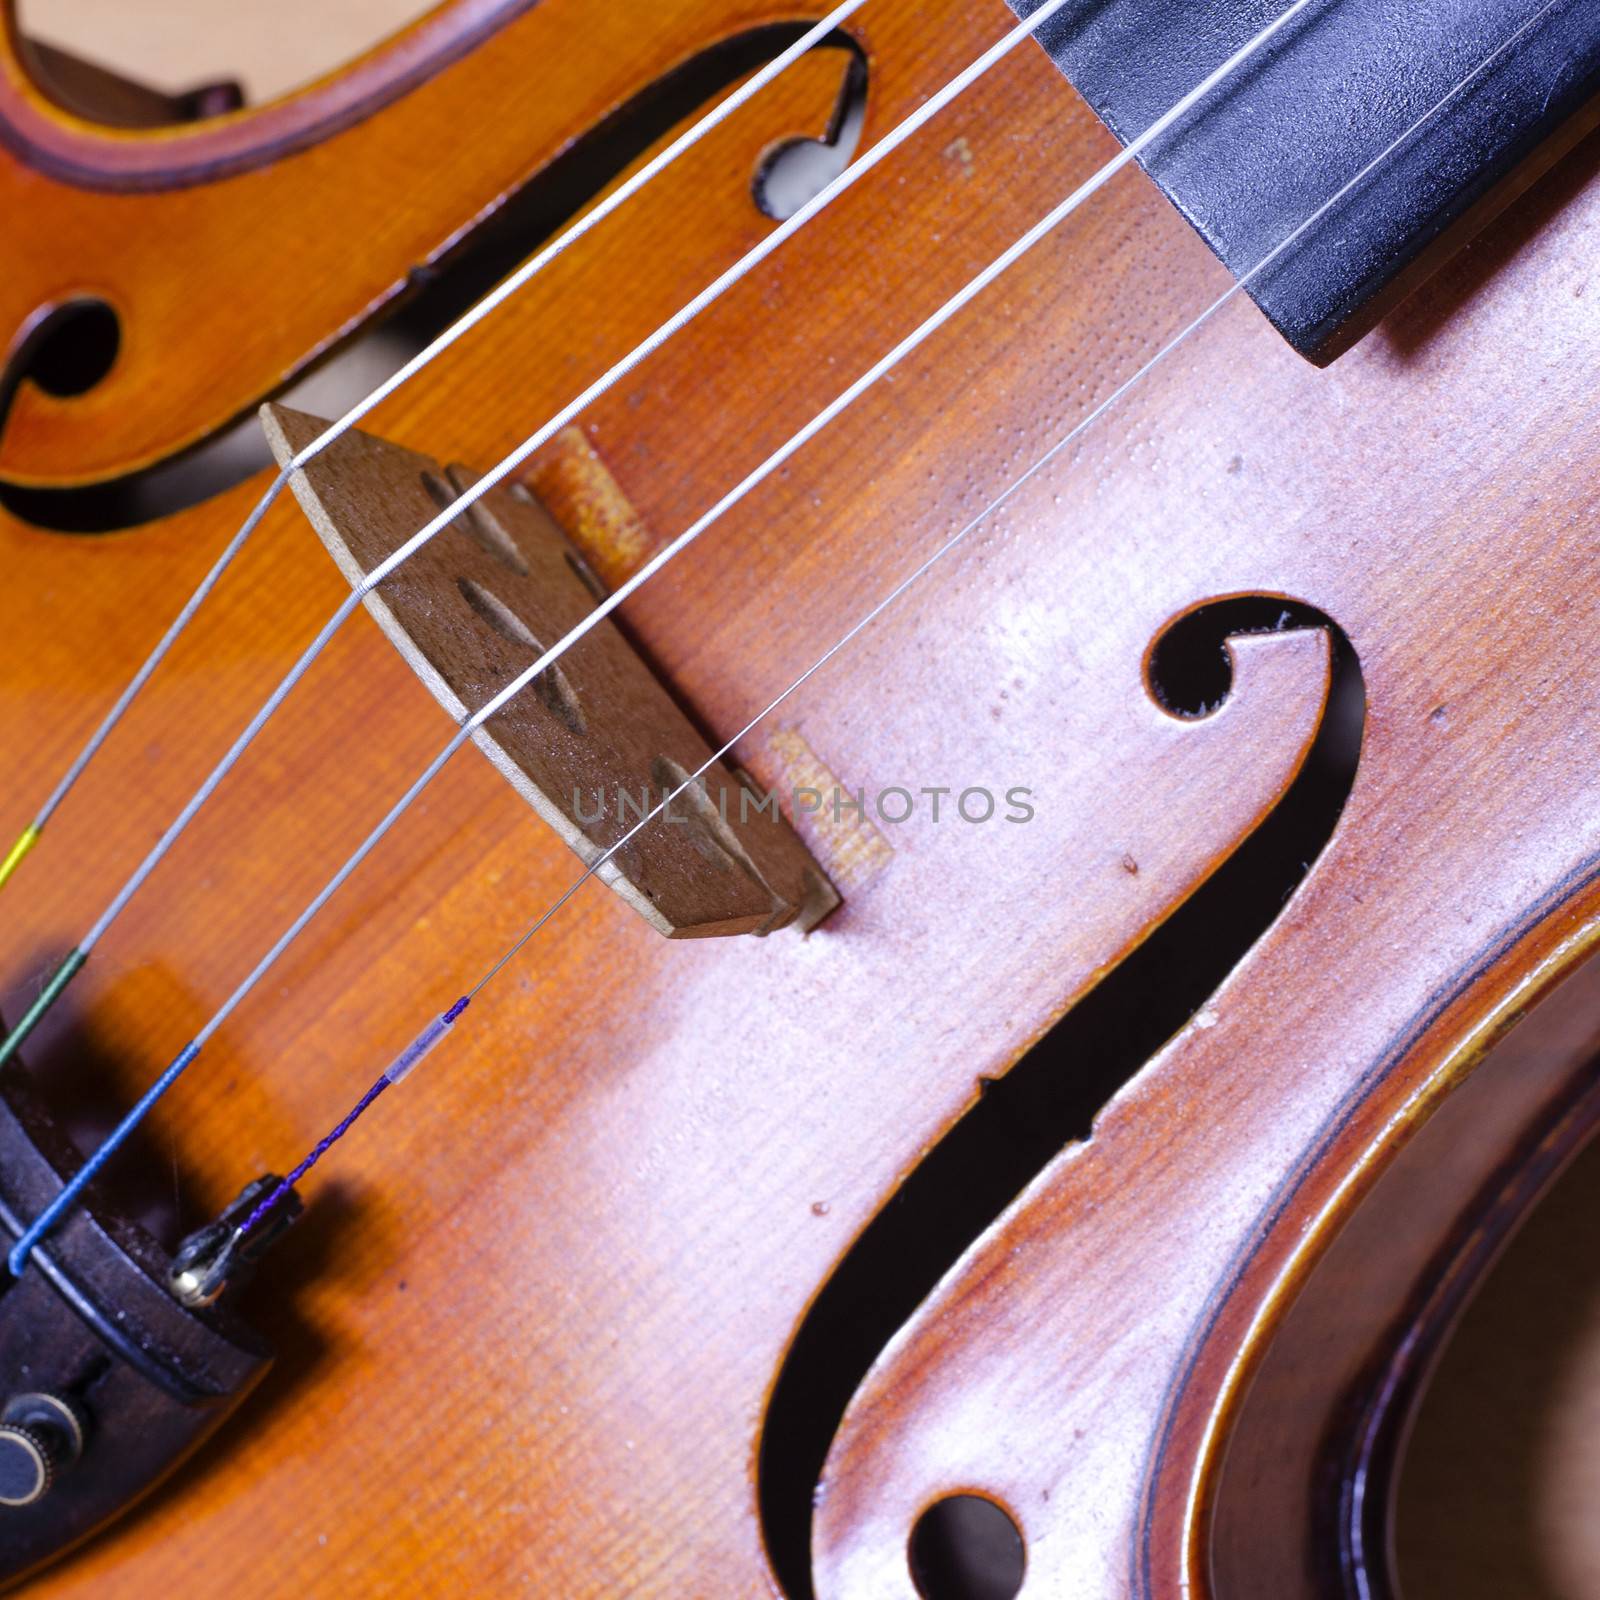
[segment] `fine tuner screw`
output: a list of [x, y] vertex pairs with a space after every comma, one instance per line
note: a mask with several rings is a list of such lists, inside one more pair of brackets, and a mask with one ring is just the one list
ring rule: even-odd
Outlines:
[[85, 1420], [77, 1405], [55, 1394], [36, 1392], [13, 1396], [0, 1413], [0, 1508], [19, 1508], [36, 1504], [48, 1494], [59, 1473], [71, 1467], [81, 1454], [85, 1433]]

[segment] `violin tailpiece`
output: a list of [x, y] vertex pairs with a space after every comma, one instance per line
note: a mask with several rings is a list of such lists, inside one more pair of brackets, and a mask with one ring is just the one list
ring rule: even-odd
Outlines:
[[[837, 893], [770, 797], [755, 794], [719, 759], [643, 827], [637, 825], [712, 758], [711, 748], [616, 626], [606, 617], [473, 733], [473, 739], [524, 799], [599, 877], [658, 931], [672, 938], [769, 932], [795, 922], [808, 931], [839, 903]], [[594, 610], [600, 582], [542, 502], [520, 484], [499, 484], [434, 536], [363, 600], [373, 617], [450, 717], [463, 724]], [[467, 472], [352, 428], [290, 476], [296, 497], [344, 576], [354, 586], [476, 480]], [[279, 464], [287, 464], [328, 426], [323, 420], [271, 404], [261, 414]]]
[[[279, 1181], [269, 1174], [255, 1181], [223, 1216], [190, 1236], [172, 1254], [101, 1185], [39, 1246], [26, 1273], [0, 1290], [0, 1520], [0, 1586], [8, 1586], [84, 1539], [151, 1489], [232, 1415], [272, 1365], [273, 1350], [232, 1299], [262, 1251], [233, 1252], [211, 1262], [204, 1295], [185, 1296], [178, 1285], [184, 1265], [196, 1262], [206, 1241], [228, 1241], [240, 1201]], [[78, 1171], [85, 1160], [21, 1063], [0, 1074], [0, 1230], [11, 1244]], [[258, 1243], [267, 1246], [300, 1214], [300, 1198], [291, 1191], [272, 1232]]]

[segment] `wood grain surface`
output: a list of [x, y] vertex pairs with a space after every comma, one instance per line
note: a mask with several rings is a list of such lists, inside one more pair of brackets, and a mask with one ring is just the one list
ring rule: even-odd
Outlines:
[[[1064, 887], [1031, 891], [1001, 972], [965, 950], [964, 981], [1002, 986], [1016, 1029], [1000, 1038], [962, 1023], [954, 994], [898, 992], [927, 932], [920, 894], [952, 861], [934, 829], [846, 890], [838, 938], [769, 946], [758, 1029], [747, 970], [717, 951], [675, 970], [589, 897], [565, 938], [511, 979], [530, 1004], [560, 992], [574, 1029], [605, 1013], [609, 1048], [563, 1057], [559, 1079], [500, 1071], [530, 1048], [510, 1014], [353, 1156], [306, 1231], [324, 1272], [276, 1322], [290, 1352], [276, 1396], [234, 1444], [230, 1466], [272, 1462], [274, 1493], [244, 1503], [202, 1464], [118, 1535], [62, 1571], [49, 1595], [144, 1595], [152, 1574], [205, 1595], [408, 1593], [394, 1573], [414, 1564], [426, 1592], [700, 1594], [713, 1571], [752, 1594], [763, 1562], [744, 1504], [754, 1406], [816, 1279], [879, 1202], [884, 1178], [849, 1141], [850, 1087], [816, 1100], [811, 1067], [835, 1050], [882, 1048], [874, 1095], [899, 1095], [908, 1163], [971, 1090], [1245, 835], [1288, 785], [1314, 734], [1327, 678], [1325, 647], [1309, 634], [1245, 646], [1229, 706], [1206, 726], [1182, 726], [1145, 701], [1127, 728], [1117, 698], [1055, 688], [1064, 657], [1080, 681], [1133, 681], [1149, 638], [1196, 597], [1248, 588], [1317, 594], [1354, 634], [1394, 609], [1445, 604], [1427, 561], [1396, 555], [1395, 540], [1454, 551], [1484, 590], [1514, 585], [1522, 610], [1497, 622], [1497, 649], [1560, 647], [1565, 518], [1596, 512], [1592, 407], [1565, 358], [1600, 351], [1590, 247], [1600, 233], [1600, 154], [1591, 140], [1496, 232], [1327, 379], [1299, 366], [1241, 306], [1134, 406], [1124, 434], [1086, 446], [1072, 489], [1053, 481], [948, 573], [946, 586], [793, 710], [780, 732], [849, 776], [881, 771], [880, 718], [898, 713], [912, 732], [897, 748], [930, 769], [1022, 749], [1116, 747], [1128, 773], [1159, 770], [1186, 810], [1142, 825], [1107, 775], [1076, 771], [1047, 792], [1077, 819], [1049, 837]], [[978, 321], [995, 367], [957, 383], [930, 358], [840, 438], [826, 498], [796, 481], [739, 524], [749, 564], [677, 573], [638, 614], [638, 627], [709, 722], [731, 732], [824, 623], [810, 601], [842, 564], [880, 588], [949, 518], [919, 495], [935, 460], [965, 447], [958, 410], [1049, 358], [1061, 373], [1047, 420], [1069, 417], [1148, 351], [1150, 311], [1173, 327], [1223, 280], [1154, 194], [1128, 186], [1044, 253]], [[1600, 1591], [1600, 1262], [1592, 1245], [1600, 1150], [1566, 1173], [1497, 1268], [1446, 1357], [1417, 1429], [1396, 1536], [1410, 1600], [1598, 1600]], [[240, 1161], [283, 1161], [341, 1111], [371, 1062], [327, 1057], [314, 1018], [398, 1044], [419, 962], [444, 986], [471, 976], [530, 906], [565, 888], [569, 870], [490, 772], [457, 766], [404, 842], [395, 878], [359, 891], [282, 975], [310, 998], [297, 1016], [250, 1012], [145, 1143], [159, 1161], [179, 1148], [207, 1204], [236, 1188]], [[87, 1024], [44, 1042], [121, 1096], [146, 1080], [267, 929], [316, 882], [370, 799], [371, 765], [325, 757], [366, 744], [389, 792], [441, 742], [440, 718], [373, 629], [336, 646], [317, 681], [351, 693], [313, 697], [261, 751], [265, 793], [304, 798], [274, 820], [246, 801], [203, 822], [175, 867], [204, 873], [205, 896], [134, 913], [85, 985]], [[764, 142], [826, 121], [838, 71], [817, 63], [686, 168], [684, 190], [641, 203], [628, 225], [657, 242], [652, 275], [620, 306], [584, 280], [626, 281], [627, 236], [610, 233], [537, 292], [536, 310], [575, 334], [550, 371], [537, 316], [493, 352], [442, 364], [436, 389], [381, 413], [388, 434], [443, 458], [483, 462], [627, 334], [636, 336], [755, 238], [762, 219], [673, 209], [742, 182]], [[732, 300], [738, 371], [663, 365], [653, 393], [600, 407], [593, 434], [657, 535], [682, 525], [704, 496], [687, 463], [752, 461], [863, 356], [852, 317], [807, 302], [804, 274], [854, 270], [880, 305], [898, 297], [905, 268], [878, 187], [793, 256], [777, 284]], [[2, 622], [36, 638], [47, 672], [0, 704], [38, 789], [149, 636], [154, 608], [197, 576], [242, 490], [163, 529], [88, 550], [8, 524], [4, 551], [54, 607], [49, 628], [9, 601]], [[159, 760], [109, 821], [64, 817], [56, 859], [89, 865], [134, 854], [185, 786], [168, 762], [174, 726], [217, 740], [340, 596], [311, 534], [285, 513], [240, 575], [241, 601], [195, 632], [123, 747]], [[232, 68], [260, 95], [301, 83], [420, 11], [414, 1], [217, 6], [193, 0], [26, 0], [21, 19], [42, 36], [171, 88]], [[1382, 903], [1382, 885], [1407, 848], [1436, 851], [1449, 892], [1487, 922], [1506, 914], [1593, 813], [1592, 741], [1561, 776], [1572, 799], [1525, 833], [1433, 812], [1417, 834], [1342, 854], [1295, 912], [1296, 928], [1367, 927], [1375, 1028], [1411, 999], [1383, 968], [1414, 907]], [[1057, 190], [1017, 149], [1110, 148], [1058, 95], [1044, 61], [1019, 61], [931, 146], [923, 178], [897, 201], [945, 242], [916, 289], [923, 310], [985, 251], [961, 187], [974, 170], [1016, 176], [1017, 198], [984, 224], [1005, 231]], [[829, 1124], [844, 1150], [805, 1214], [772, 1216], [789, 1247], [779, 1308], [755, 1306], [741, 1274], [773, 1268], [745, 1233], [718, 1234], [687, 1191], [711, 1174], [778, 1187], [790, 1132]], [[1465, 782], [1421, 698], [1441, 641], [1425, 633], [1363, 656], [1378, 684], [1410, 686], [1373, 730], [1376, 782], [1355, 813], [1381, 822], [1389, 785]], [[1031, 594], [1039, 560], [1021, 534], [1083, 541], [1107, 526], [1161, 530], [1188, 565], [1152, 577], [1122, 545], [1095, 562], [1077, 613]], [[1517, 757], [1541, 707], [1597, 688], [1586, 657], [1518, 699], [1476, 679], [1458, 726], [1501, 729], [1507, 753], [1495, 783], [1546, 799]], [[10, 981], [37, 970], [91, 908], [102, 871], [44, 881], [4, 952]], [[949, 73], [961, 52], [885, 24], [881, 120]], [[482, 1483], [446, 1441], [510, 1430], [528, 1457], [578, 1465], [564, 1482]], [[1045, 421], [1007, 412], [1004, 435], [970, 439], [969, 505], [1049, 440]], [[876, 984], [897, 991], [906, 1033], [853, 1040], [814, 1027], [814, 1011]], [[1009, 744], [970, 742], [896, 679], [897, 664], [938, 648], [948, 704], [1008, 730]], [[714, 1309], [690, 1390], [615, 1376]], [[1000, 840], [963, 918], [1009, 920], [1026, 862]], [[512, 1397], [580, 1347], [615, 1359], [571, 1367], [571, 1407], [519, 1414]], [[580, 1219], [611, 1266], [577, 1282], [566, 1251], [523, 1213]], [[764, 1133], [772, 1173], [718, 1173], [727, 1118]], [[393, 1512], [394, 1568], [381, 1591], [362, 1566], [357, 1519]], [[698, 1003], [727, 1044], [714, 1068], [664, 1037]], [[780, 420], [733, 389], [761, 355], [789, 383]], [[446, 1458], [419, 1505], [381, 1498], [418, 1450]], [[658, 1120], [680, 1143], [616, 1157], [604, 1129]], [[692, 1537], [644, 1568], [642, 1530], [663, 1519], [693, 1522]], [[237, 1552], [265, 1522], [280, 1541], [273, 1590]], [[556, 1529], [547, 1558], [508, 1530], [531, 1498]], [[1485, 452], [1468, 463], [1432, 423], [1443, 395]], [[740, 1087], [750, 1037], [776, 1091], [759, 1107]], [[37, 410], [38, 477], [74, 468]], [[793, 769], [795, 746], [772, 734], [751, 755], [774, 779]], [[1219, 1078], [1228, 1066], [1226, 1026], [1185, 1046]], [[502, 901], [492, 918], [458, 880], [462, 850]], [[626, 1004], [578, 958], [601, 948], [629, 980]], [[962, 1056], [958, 1072], [895, 1054], [904, 1036]], [[1222, 505], [1282, 532], [1276, 546], [1230, 535]], [[1532, 463], [1571, 484], [1576, 509], [1544, 507]], [[134, 575], [113, 592], [82, 572], [129, 554]], [[1353, 525], [1385, 528], [1321, 568], [1321, 552]], [[1288, 985], [1287, 938], [1246, 979]], [[475, 1170], [427, 1162], [443, 1125]], [[1482, 851], [1527, 872], [1490, 896]], [[882, 462], [868, 424], [888, 419], [903, 455]], [[1019, 336], [1004, 313], [1042, 306], [1044, 331]], [[903, 542], [866, 546], [848, 530], [876, 519]], [[452, 1269], [469, 1256], [486, 1275], [463, 1302]], [[667, 1282], [678, 1251], [722, 1269]], [[684, 1242], [665, 1232], [676, 1207], [708, 1231]], [[106, 446], [149, 454], [157, 436], [132, 430]], [[703, 636], [675, 625], [695, 606], [719, 619]], [[1129, 897], [1093, 925], [1106, 880]], [[1340, 441], [1291, 480], [1312, 438]], [[1201, 418], [1183, 409], [1192, 382], [1216, 405]], [[1050, 495], [1068, 495], [1075, 532], [1062, 532]], [[532, 1143], [523, 1116], [536, 1093], [545, 1119]], [[1076, 631], [1084, 607], [1105, 621], [1092, 640]]]

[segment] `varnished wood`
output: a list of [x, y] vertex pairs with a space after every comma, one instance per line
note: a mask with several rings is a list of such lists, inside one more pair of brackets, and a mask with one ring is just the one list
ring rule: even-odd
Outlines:
[[[93, 393], [67, 406], [28, 388], [15, 401], [0, 448], [0, 476], [55, 485], [111, 476], [149, 462], [232, 418], [408, 286], [467, 228], [566, 146], [685, 61], [762, 25], [789, 21], [790, 13], [759, 0], [732, 0], [720, 13], [688, 0], [656, 10], [646, 31], [631, 7], [597, 10], [580, 0], [460, 0], [439, 7], [345, 72], [268, 104], [197, 124], [150, 131], [102, 127], [66, 111], [33, 85], [17, 50], [0, 51], [0, 138], [12, 156], [0, 170], [0, 206], [8, 215], [51, 216], [49, 235], [30, 228], [14, 235], [0, 292], [0, 329], [25, 329], [44, 309], [86, 292], [105, 299], [121, 317], [125, 336], [115, 369]], [[529, 72], [560, 40], [561, 73]], [[814, 133], [827, 124], [828, 104], [819, 119], [778, 131]], [[140, 402], [159, 388], [165, 397], [159, 408]]]
[[[1209, 1593], [1211, 1550], [1234, 1548], [1222, 1457], [1289, 1303], [1404, 1144], [1540, 993], [1565, 994], [1597, 924], [1593, 525], [1600, 169], [1591, 141], [1331, 374], [1310, 371], [1236, 304], [738, 754], [764, 784], [802, 759], [856, 785], [1020, 783], [1035, 791], [1032, 823], [887, 827], [836, 916], [810, 939], [669, 946], [596, 890], [480, 1004], [481, 1017], [359, 1133], [281, 1257], [264, 1315], [288, 1357], [236, 1426], [143, 1513], [40, 1585], [51, 1595], [340, 1593], [770, 1594], [754, 1474], [767, 1395], [810, 1300], [901, 1178], [993, 1077], [1224, 861], [1284, 792], [1317, 732], [1328, 678], [1325, 641], [1304, 631], [1244, 640], [1226, 706], [1195, 722], [1169, 716], [1146, 691], [1146, 652], [1177, 616], [1217, 596], [1258, 592], [1301, 600], [1333, 618], [1359, 655], [1370, 707], [1360, 771], [1334, 839], [1291, 903], [1213, 1003], [943, 1283], [855, 1400], [829, 1465], [815, 1532], [820, 1595], [909, 1596], [908, 1526], [932, 1496], [962, 1487], [1002, 1497], [1029, 1541], [1029, 1596]], [[128, 315], [155, 308], [113, 381], [74, 403], [20, 396], [0, 458], [18, 477], [67, 479], [142, 461], [249, 401], [540, 158], [668, 61], [775, 11], [585, 6], [549, 0], [423, 86], [310, 150], [217, 183], [134, 198], [66, 187], [13, 163], [3, 181], [61, 227], [24, 256], [28, 303], [80, 286], [73, 250], [149, 202], [123, 253]], [[1130, 175], [626, 610], [630, 633], [711, 727], [733, 728], [1227, 284], [1220, 267], [1145, 183]], [[588, 443], [639, 514], [641, 561], [1115, 147], [1040, 57], [1023, 52], [587, 418]], [[571, 879], [571, 859], [470, 752], [159, 1113], [143, 1152], [164, 1171], [174, 1148], [200, 1210], [309, 1145], [399, 1045]], [[101, 952], [40, 1039], [46, 1083], [91, 1052], [126, 1104], [444, 738], [447, 722], [364, 618], [341, 642]], [[491, 460], [763, 233], [748, 176], [768, 142], [827, 121], [838, 72], [822, 61], [794, 73], [373, 421], [384, 436], [444, 459]], [[286, 503], [6, 898], [4, 969], [18, 994], [68, 942], [343, 592], [309, 531]], [[0, 690], [15, 793], [41, 793], [255, 492], [253, 485], [157, 527], [86, 542], [6, 524], [0, 626], [29, 671]], [[973, 56], [1007, 18], [951, 3], [866, 9], [871, 139]], [[551, 59], [565, 63], [507, 155], [491, 129], [474, 189], [441, 132]], [[1290, 1394], [1272, 1424], [1299, 1439], [1329, 1419], [1323, 1392]], [[366, 242], [344, 275], [304, 216]], [[269, 277], [291, 234], [304, 251], [295, 293]], [[237, 293], [198, 303], [227, 240]], [[1537, 1103], [1502, 1129], [1508, 1154], [1537, 1121]], [[412, 207], [390, 205], [394, 171], [416, 175]], [[800, 819], [825, 868], [839, 841]], [[1233, 1594], [1268, 1593], [1224, 1559]]]

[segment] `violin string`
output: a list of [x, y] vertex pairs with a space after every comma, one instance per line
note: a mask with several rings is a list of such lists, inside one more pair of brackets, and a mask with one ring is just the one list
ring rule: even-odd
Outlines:
[[[394, 826], [474, 732], [665, 565], [920, 346], [1005, 271], [1121, 172], [1205, 97], [1267, 45], [1291, 18], [1314, 0], [1296, 0], [1280, 17], [1250, 40], [967, 283], [705, 513], [531, 665], [464, 720], [443, 748], [290, 924], [24, 1234], [10, 1258], [23, 1265], [32, 1246], [70, 1208], [101, 1167], [198, 1056], [203, 1047]], [[82, 965], [83, 955], [75, 950], [76, 965], [63, 964], [55, 995]], [[17, 1027], [27, 1025], [41, 1007], [38, 1001]], [[373, 579], [371, 574], [352, 594], [358, 598]], [[1047, 5], [1034, 15], [1040, 20], [1049, 9]], [[55, 998], [48, 987], [42, 1001]]]
[[[842, 173], [440, 511], [356, 584], [253, 716], [81, 940], [66, 955], [0, 1044], [0, 1065], [11, 1059], [82, 969], [92, 951], [165, 858], [245, 752], [363, 600], [405, 562], [513, 472], [561, 430], [703, 312], [810, 221], [1028, 38], [1071, 0], [1048, 0], [915, 110]], [[690, 541], [679, 539], [589, 618], [592, 626]], [[1264, 46], [1292, 17], [1316, 0], [1296, 0], [1244, 49], [1250, 53]], [[537, 664], [541, 671], [588, 630], [580, 625]], [[1126, 152], [1113, 163], [1120, 171]]]
[[845, 0], [688, 128], [557, 237], [531, 257], [298, 452], [290, 463], [279, 470], [192, 594], [70, 764], [36, 814], [0, 863], [0, 888], [4, 887], [38, 842], [42, 832], [232, 564], [286, 486], [294, 469], [303, 468], [484, 320], [799, 60], [835, 32], [867, 0]]
[[[582, 870], [579, 876], [502, 951], [462, 996], [424, 1026], [334, 1127], [251, 1212], [236, 1231], [240, 1239], [271, 1212], [330, 1148], [349, 1131], [384, 1091], [403, 1080], [441, 1042], [456, 1020], [583, 887], [644, 829], [855, 640], [979, 528], [987, 522], [1242, 293], [1497, 62], [1563, 0], [1549, 0], [1479, 64], [1143, 364], [899, 582], [715, 752]], [[11, 1270], [21, 1271], [14, 1251]]]

